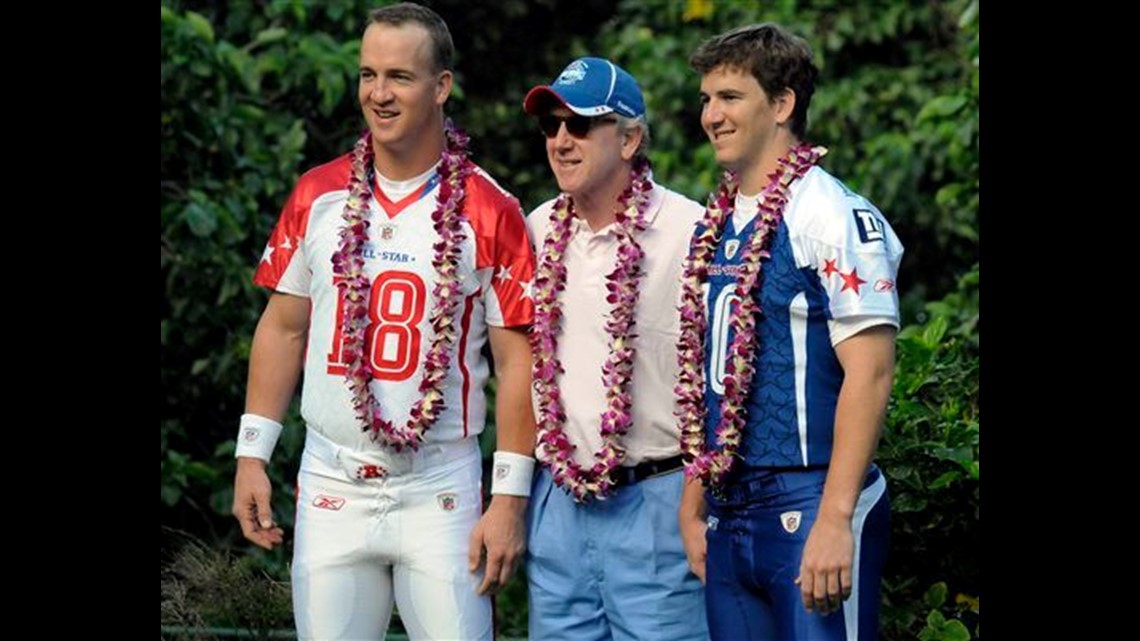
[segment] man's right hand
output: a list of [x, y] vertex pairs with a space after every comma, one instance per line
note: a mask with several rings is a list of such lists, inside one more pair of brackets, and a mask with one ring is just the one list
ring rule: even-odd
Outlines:
[[253, 543], [268, 550], [283, 542], [284, 530], [274, 524], [271, 509], [271, 486], [266, 470], [266, 463], [260, 459], [249, 457], [238, 457], [237, 462], [237, 471], [235, 476], [233, 514], [238, 519], [244, 536]]
[[706, 581], [707, 541], [707, 524], [706, 520], [707, 508], [704, 498], [704, 489], [700, 480], [686, 479], [682, 492], [678, 513], [679, 527], [683, 545], [691, 569], [703, 585]]

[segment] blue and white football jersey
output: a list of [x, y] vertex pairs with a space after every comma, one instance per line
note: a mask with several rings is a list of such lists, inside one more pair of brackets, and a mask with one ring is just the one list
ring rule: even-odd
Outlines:
[[[747, 404], [747, 421], [735, 470], [826, 465], [830, 462], [836, 405], [844, 375], [833, 346], [848, 336], [851, 325], [899, 324], [896, 278], [903, 249], [893, 230], [873, 204], [817, 166], [792, 185], [790, 199], [771, 245], [771, 258], [762, 262], [762, 282], [756, 295], [763, 311], [757, 319], [758, 342], [755, 373]], [[743, 251], [753, 234], [756, 217], [737, 230], [740, 220], [727, 222], [708, 275], [706, 306], [709, 320], [706, 341], [706, 437], [709, 448], [715, 447], [715, 429], [719, 422], [727, 351], [734, 336], [729, 323]]]

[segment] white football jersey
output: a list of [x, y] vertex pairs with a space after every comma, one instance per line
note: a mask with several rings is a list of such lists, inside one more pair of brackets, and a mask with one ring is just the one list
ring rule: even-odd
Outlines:
[[[343, 303], [333, 272], [331, 257], [338, 250], [352, 157], [346, 155], [303, 174], [287, 202], [262, 257], [253, 282], [277, 291], [311, 299], [311, 314], [302, 393], [302, 414], [307, 425], [340, 445], [359, 450], [379, 448], [355, 414], [345, 375], [341, 326]], [[454, 321], [459, 328], [444, 392], [446, 407], [426, 435], [426, 442], [451, 441], [482, 432], [486, 408], [483, 389], [490, 372], [481, 350], [487, 339], [487, 326], [510, 327], [529, 325], [533, 319], [532, 289], [535, 263], [518, 202], [477, 166], [466, 181], [464, 238], [459, 274], [463, 295]], [[397, 202], [390, 201], [374, 187], [368, 240], [364, 246], [365, 269], [372, 281], [365, 351], [373, 369], [372, 390], [384, 417], [399, 425], [406, 423], [411, 406], [421, 397], [419, 390], [425, 358], [434, 334], [429, 322], [434, 304], [432, 293], [436, 280], [433, 245], [439, 240], [430, 218], [437, 205], [439, 175], [433, 175], [423, 186]]]

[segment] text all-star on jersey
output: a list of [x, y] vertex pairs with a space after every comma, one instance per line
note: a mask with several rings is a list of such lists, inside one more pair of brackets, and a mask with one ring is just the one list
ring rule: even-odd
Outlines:
[[[253, 281], [283, 293], [306, 297], [312, 302], [302, 397], [302, 414], [306, 424], [340, 445], [360, 450], [377, 448], [356, 416], [344, 377], [347, 361], [342, 352], [341, 322], [343, 303], [330, 258], [338, 250], [351, 161], [348, 154], [303, 174], [282, 213]], [[483, 390], [490, 368], [480, 352], [487, 339], [486, 325], [511, 328], [533, 322], [532, 284], [535, 265], [519, 203], [477, 167], [466, 181], [464, 239], [459, 274], [463, 295], [454, 322], [460, 327], [444, 392], [446, 408], [426, 435], [427, 442], [456, 440], [482, 432], [486, 408]], [[429, 322], [434, 304], [432, 293], [436, 281], [433, 244], [439, 241], [430, 217], [437, 205], [438, 175], [434, 174], [426, 184], [398, 202], [389, 202], [379, 190], [371, 201], [369, 240], [364, 245], [365, 270], [372, 282], [365, 352], [372, 365], [372, 389], [385, 417], [399, 424], [407, 421], [412, 404], [418, 399], [424, 360], [434, 334]]]
[[[756, 370], [747, 404], [747, 422], [740, 450], [744, 469], [827, 465], [830, 461], [836, 405], [844, 375], [833, 346], [833, 321], [879, 320], [898, 326], [898, 299], [895, 282], [903, 247], [876, 207], [817, 166], [792, 185], [790, 198], [771, 245], [771, 258], [762, 262], [762, 282], [757, 295], [763, 312], [757, 322]], [[708, 326], [706, 372], [707, 438], [710, 447], [715, 446], [715, 426], [719, 424], [726, 355], [733, 338], [729, 323], [744, 246], [752, 239], [756, 218], [737, 231], [734, 221], [728, 221], [709, 271], [707, 290]]]

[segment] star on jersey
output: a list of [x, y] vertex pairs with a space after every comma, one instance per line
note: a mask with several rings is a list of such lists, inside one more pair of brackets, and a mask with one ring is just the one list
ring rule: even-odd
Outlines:
[[857, 273], [857, 269], [854, 266], [850, 274], [845, 274], [842, 272], [838, 272], [844, 283], [844, 284], [840, 291], [846, 291], [848, 288], [854, 290], [855, 294], [859, 295], [859, 286], [867, 282], [859, 277]]
[[836, 266], [836, 259], [830, 259], [825, 261], [825, 265], [823, 269], [823, 273], [824, 277], [829, 277], [839, 271]]
[[293, 246], [289, 237], [285, 236], [281, 243], [275, 248], [271, 243], [267, 245], [262, 255], [261, 262], [273, 264], [273, 254], [275, 250], [282, 250], [286, 252], [286, 255], [293, 247]]
[[520, 281], [519, 283], [522, 290], [520, 297], [520, 299], [527, 299], [534, 300], [534, 281], [533, 279], [529, 281]]
[[500, 281], [510, 280], [514, 279], [510, 272], [510, 265], [502, 265], [497, 267], [497, 272], [494, 277], [496, 279]]

